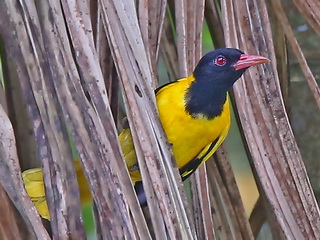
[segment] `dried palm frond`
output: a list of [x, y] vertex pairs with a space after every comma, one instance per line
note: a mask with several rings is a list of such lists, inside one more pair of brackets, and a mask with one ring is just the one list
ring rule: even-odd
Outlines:
[[[297, 58], [315, 100], [319, 107], [320, 92], [316, 79], [310, 68], [279, 0], [271, 0], [268, 14], [266, 1], [237, 0], [231, 1], [202, 0], [198, 1], [166, 0], [145, 0], [53, 1], [2, 0], [0, 4], [0, 49], [4, 78], [0, 91], [0, 184], [1, 209], [10, 216], [7, 220], [0, 218], [0, 238], [31, 239], [86, 239], [84, 228], [72, 150], [76, 150], [93, 195], [96, 232], [99, 239], [253, 239], [258, 236], [262, 224], [267, 221], [275, 239], [320, 239], [320, 212], [287, 115], [292, 108], [290, 99], [287, 49], [291, 47]], [[208, 24], [214, 47], [237, 47], [248, 53], [257, 53], [272, 59], [272, 65], [252, 69], [235, 85], [232, 98], [249, 160], [261, 195], [250, 219], [250, 226], [231, 165], [232, 156], [224, 145], [215, 156], [199, 169], [184, 187], [158, 117], [153, 90], [159, 85], [159, 61], [163, 60], [170, 81], [189, 75], [202, 55], [202, 32], [204, 23]], [[127, 117], [132, 134], [148, 203], [149, 218], [142, 210], [137, 200], [123, 157], [117, 136], [122, 124], [123, 114]], [[21, 168], [34, 167], [38, 157], [42, 166], [51, 221], [50, 226], [52, 231], [49, 235], [24, 189], [21, 177]], [[313, 0], [293, 2], [313, 29], [319, 34], [319, 4]], [[22, 217], [21, 219], [4, 194], [4, 189]], [[9, 218], [12, 224], [8, 227]]]

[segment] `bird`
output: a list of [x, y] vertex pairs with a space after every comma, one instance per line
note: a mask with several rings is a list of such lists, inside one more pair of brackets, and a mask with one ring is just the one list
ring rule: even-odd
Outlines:
[[[249, 67], [270, 62], [268, 58], [262, 56], [246, 54], [240, 50], [233, 48], [220, 48], [205, 54], [200, 60], [191, 75], [173, 82], [168, 83], [155, 90], [157, 106], [160, 120], [168, 140], [172, 147], [172, 151], [177, 163], [182, 180], [187, 179], [204, 162], [210, 158], [226, 138], [230, 127], [230, 110], [228, 92], [234, 84], [243, 74]], [[124, 128], [118, 137], [130, 176], [134, 185], [141, 205], [146, 204], [141, 177], [131, 134], [129, 128]], [[42, 172], [41, 168], [25, 170], [22, 174], [26, 190], [41, 216], [46, 219], [50, 219], [46, 198]], [[79, 159], [75, 159], [75, 166], [80, 192], [81, 204], [89, 203], [92, 199], [89, 187], [81, 167]]]

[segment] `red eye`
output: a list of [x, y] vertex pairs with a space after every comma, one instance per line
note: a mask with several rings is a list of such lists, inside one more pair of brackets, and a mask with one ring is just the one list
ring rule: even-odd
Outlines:
[[225, 57], [223, 56], [218, 56], [215, 60], [215, 64], [218, 66], [224, 66], [225, 65], [227, 61]]

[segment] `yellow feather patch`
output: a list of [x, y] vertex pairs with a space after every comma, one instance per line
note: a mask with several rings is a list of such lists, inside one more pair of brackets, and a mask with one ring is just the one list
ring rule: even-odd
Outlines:
[[[41, 216], [46, 219], [50, 220], [49, 212], [46, 200], [45, 187], [44, 185], [42, 169], [40, 168], [33, 168], [35, 169], [30, 169], [23, 172], [22, 176], [27, 194], [30, 196], [31, 200], [35, 206]], [[79, 159], [75, 159], [75, 169], [80, 193], [81, 205], [85, 205], [91, 202], [92, 198], [88, 183], [80, 165]]]
[[[173, 146], [173, 152], [179, 168], [182, 167], [192, 160], [197, 157], [201, 158], [206, 153], [204, 160], [207, 160], [216, 150], [221, 144], [225, 138], [230, 127], [230, 115], [229, 102], [228, 98], [223, 106], [223, 110], [220, 116], [211, 119], [201, 116], [195, 118], [189, 115], [185, 110], [184, 94], [181, 94], [181, 91], [185, 93], [190, 85], [194, 80], [193, 75], [189, 77], [181, 80], [174, 84], [169, 85], [159, 91], [157, 95], [157, 100], [160, 118], [169, 141]], [[216, 139], [218, 139], [217, 143], [209, 153], [206, 152], [210, 146]]]
[[[224, 140], [228, 132], [230, 125], [230, 117], [229, 100], [227, 99], [223, 106], [223, 110], [220, 116], [210, 119], [200, 115], [193, 117], [185, 110], [185, 95], [191, 83], [195, 80], [193, 75], [162, 87], [156, 94], [156, 96], [160, 119], [169, 141], [172, 145], [172, 149], [179, 168], [183, 167], [194, 159], [199, 159], [201, 163], [205, 161], [214, 153]], [[43, 218], [50, 219], [47, 203], [45, 199], [45, 193], [42, 172], [40, 168], [25, 171], [22, 174], [26, 189], [28, 194]], [[131, 134], [129, 129], [125, 129], [119, 136], [119, 140], [123, 151], [128, 169], [133, 182], [141, 181], [141, 178]], [[90, 190], [78, 159], [75, 162], [76, 173], [80, 190], [81, 203], [86, 204], [92, 200]], [[182, 173], [184, 177], [193, 172], [193, 169]]]

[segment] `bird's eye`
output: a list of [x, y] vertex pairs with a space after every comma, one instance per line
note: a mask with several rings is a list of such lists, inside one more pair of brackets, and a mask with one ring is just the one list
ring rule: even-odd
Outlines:
[[227, 61], [225, 57], [223, 56], [218, 56], [215, 60], [215, 62], [214, 60], [215, 65], [220, 66], [224, 66], [225, 65]]

